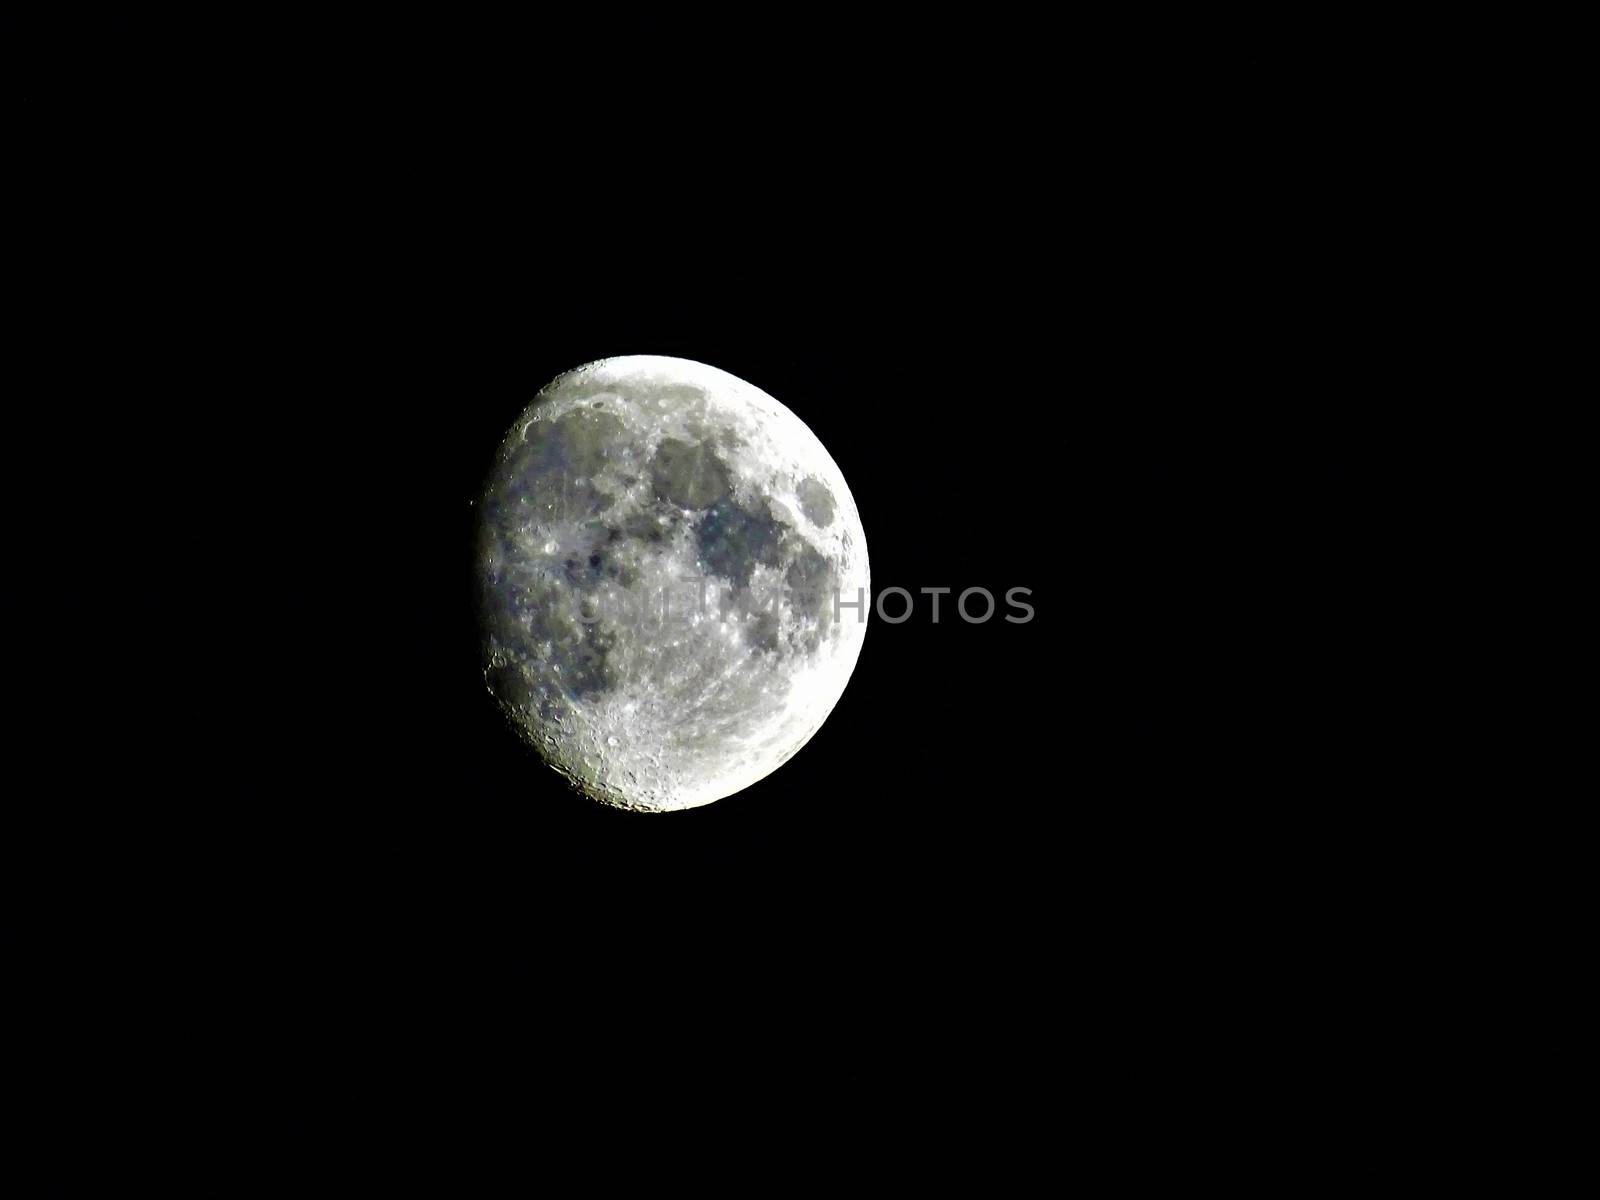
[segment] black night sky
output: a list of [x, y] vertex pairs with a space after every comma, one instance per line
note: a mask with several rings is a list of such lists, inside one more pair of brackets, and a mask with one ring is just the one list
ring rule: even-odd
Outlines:
[[[98, 187], [62, 188], [57, 211], [82, 262], [53, 276], [147, 413], [172, 413], [169, 451], [186, 466], [169, 527], [205, 583], [170, 600], [186, 646], [149, 677], [173, 693], [116, 802], [38, 809], [13, 844], [43, 932], [75, 930], [136, 989], [192, 975], [218, 995], [249, 994], [257, 1053], [309, 1061], [333, 1045], [399, 1091], [477, 1061], [634, 1030], [636, 1048], [748, 1045], [752, 1075], [831, 1049], [856, 1072], [913, 1092], [1001, 1060], [1056, 1073], [1061, 1031], [1141, 1028], [1142, 1053], [1186, 1055], [1206, 1040], [1170, 1031], [1213, 1021], [1204, 996], [1265, 971], [1285, 987], [1310, 969], [1292, 956], [1349, 902], [1330, 882], [1370, 803], [1369, 655], [1379, 599], [1366, 547], [1381, 522], [1362, 453], [1382, 437], [1381, 323], [1351, 297], [1363, 273], [1360, 228], [1320, 179], [1328, 158], [1300, 153], [1328, 118], [1312, 100], [1275, 123], [1250, 94], [1217, 81], [1208, 119], [1184, 96], [1125, 86], [1080, 45], [1072, 72], [1041, 51], [1002, 70], [993, 38], [948, 59], [864, 30], [823, 79], [772, 44], [737, 69], [661, 72], [650, 26], [617, 51], [672, 99], [596, 89], [552, 51], [532, 74], [476, 67], [462, 45], [332, 35], [247, 70], [240, 46], [173, 73], [125, 66], [105, 94], [37, 85], [26, 108], [48, 161], [94, 163]], [[811, 743], [754, 788], [699, 810], [650, 816], [606, 810], [569, 792], [501, 722], [479, 677], [470, 568], [475, 499], [496, 442], [543, 383], [581, 362], [628, 353], [694, 358], [753, 382], [800, 415], [840, 465], [862, 514], [875, 589], [905, 587], [917, 600], [908, 622], [871, 621], [850, 687]], [[975, 586], [1001, 599], [996, 619], [972, 625], [954, 615], [954, 594]], [[1030, 623], [1001, 621], [1009, 588], [1029, 588]], [[937, 624], [923, 587], [950, 587]]]
[[[379, 892], [396, 915], [373, 932], [497, 977], [538, 978], [548, 942], [586, 965], [692, 943], [728, 970], [751, 954], [778, 965], [791, 938], [872, 967], [886, 955], [1003, 954], [1040, 965], [1071, 940], [1243, 911], [1322, 852], [1300, 823], [1346, 784], [1352, 633], [1346, 571], [1357, 484], [1339, 450], [1340, 379], [1293, 311], [1284, 312], [1255, 266], [1112, 202], [1057, 194], [996, 195], [953, 179], [886, 180], [874, 198], [838, 213], [772, 171], [756, 171], [738, 202], [704, 213], [690, 188], [677, 206], [635, 199], [570, 219], [561, 249], [543, 245], [512, 203], [489, 188], [473, 222], [369, 224], [339, 270], [326, 335], [342, 372], [305, 399], [305, 427], [337, 435], [306, 502], [320, 538], [293, 624], [309, 677], [293, 693], [308, 734], [283, 764], [296, 781], [268, 836], [310, 889], [300, 913]], [[478, 679], [468, 561], [476, 492], [495, 442], [541, 384], [571, 365], [628, 352], [707, 361], [757, 384], [801, 415], [841, 465], [863, 516], [876, 590], [898, 584], [918, 600], [905, 624], [873, 620], [850, 688], [813, 742], [758, 786], [704, 809], [652, 817], [604, 810], [572, 794], [503, 727]], [[918, 589], [1029, 588], [1032, 622], [967, 624]]]

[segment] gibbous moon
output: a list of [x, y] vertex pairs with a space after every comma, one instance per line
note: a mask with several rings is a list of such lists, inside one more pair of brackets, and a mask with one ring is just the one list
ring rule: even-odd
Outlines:
[[631, 810], [662, 811], [701, 806], [747, 788], [773, 771], [810, 740], [840, 698], [862, 647], [870, 602], [867, 548], [857, 509], [840, 470], [815, 435], [788, 409], [754, 386], [711, 366], [669, 357], [631, 356], [601, 360], [566, 372], [544, 387], [502, 441], [484, 489], [477, 559], [485, 683], [520, 735], [577, 789], [602, 803]]

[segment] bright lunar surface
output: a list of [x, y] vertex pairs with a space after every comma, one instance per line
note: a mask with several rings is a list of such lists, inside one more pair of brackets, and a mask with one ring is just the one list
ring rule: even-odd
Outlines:
[[689, 808], [724, 798], [764, 778], [803, 746], [819, 728], [844, 690], [862, 645], [870, 600], [867, 549], [857, 509], [838, 467], [812, 432], [783, 405], [748, 383], [715, 368], [674, 357], [634, 356], [601, 360], [564, 373], [545, 387], [506, 434], [484, 490], [477, 562], [486, 684], [522, 736], [577, 789], [606, 804], [647, 812]]

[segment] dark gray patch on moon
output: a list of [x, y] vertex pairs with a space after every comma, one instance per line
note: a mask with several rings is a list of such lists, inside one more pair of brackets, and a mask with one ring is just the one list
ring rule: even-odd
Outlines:
[[609, 652], [615, 643], [615, 635], [607, 632], [598, 622], [582, 625], [583, 632], [580, 644], [568, 656], [562, 672], [567, 693], [576, 700], [586, 699], [613, 689], [617, 682], [609, 661]]
[[569, 581], [590, 594], [608, 578], [626, 588], [638, 579], [638, 572], [618, 550], [625, 533], [619, 528], [593, 523], [583, 526], [581, 539], [563, 561], [564, 574]]
[[755, 652], [768, 653], [777, 651], [779, 647], [779, 623], [776, 615], [770, 611], [760, 611], [755, 614], [747, 626], [746, 642]]
[[797, 487], [797, 498], [803, 514], [819, 528], [826, 528], [834, 518], [834, 500], [832, 495], [821, 481], [813, 477], [807, 477]]
[[730, 494], [713, 503], [695, 525], [695, 532], [700, 562], [708, 572], [728, 580], [740, 588], [747, 587], [756, 563], [777, 567], [781, 561], [781, 545], [786, 526], [773, 517], [767, 504], [762, 500], [759, 510], [746, 509]]
[[610, 447], [622, 433], [623, 423], [611, 413], [577, 408], [552, 421], [532, 421], [527, 427], [521, 444], [515, 448], [506, 467], [508, 480], [495, 511], [488, 514], [497, 525], [517, 516], [516, 508], [528, 515], [559, 518], [574, 514], [596, 514], [611, 506], [613, 498], [594, 488], [591, 479], [608, 465]]
[[523, 709], [535, 699], [535, 692], [519, 664], [508, 663], [490, 668], [485, 675], [489, 688], [499, 701], [509, 707]]
[[485, 616], [509, 660], [495, 664], [484, 675], [498, 701], [520, 711], [534, 706], [544, 715], [558, 698], [557, 690], [537, 672], [529, 671], [535, 660], [552, 671], [559, 681], [559, 693], [578, 701], [612, 690], [617, 682], [608, 657], [616, 638], [597, 623], [584, 623], [570, 618], [559, 604], [562, 585], [543, 581], [512, 590], [502, 604]]
[[685, 508], [695, 509], [706, 508], [731, 490], [730, 472], [709, 441], [690, 443], [668, 438], [660, 443], [652, 461], [652, 476], [657, 496]]
[[785, 571], [786, 599], [793, 612], [807, 618], [799, 648], [807, 652], [814, 651], [820, 643], [821, 637], [832, 621], [832, 606], [836, 583], [835, 571], [829, 559], [808, 543], [803, 543]]
[[582, 699], [610, 690], [616, 681], [607, 659], [615, 637], [605, 632], [599, 622], [588, 623], [575, 619], [562, 604], [562, 585], [542, 582], [535, 587], [524, 589], [516, 596], [515, 609], [521, 620], [517, 624], [517, 637], [507, 642], [538, 653], [540, 661], [552, 668], [559, 677], [562, 688], [572, 698]]
[[652, 508], [634, 512], [628, 515], [622, 524], [622, 531], [627, 537], [634, 538], [653, 545], [659, 545], [669, 538], [681, 519], [676, 508], [666, 503], [659, 503]]

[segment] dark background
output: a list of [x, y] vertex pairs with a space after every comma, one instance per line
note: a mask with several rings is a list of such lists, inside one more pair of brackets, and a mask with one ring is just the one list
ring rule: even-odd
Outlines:
[[[874, 29], [812, 42], [770, 29], [738, 55], [657, 24], [628, 30], [597, 69], [567, 29], [540, 30], [492, 55], [475, 38], [327, 30], [271, 52], [245, 37], [161, 61], [119, 51], [125, 21], [99, 39], [95, 89], [43, 69], [17, 87], [36, 204], [25, 231], [45, 257], [32, 317], [63, 335], [55, 386], [89, 429], [134, 427], [162, 453], [131, 464], [161, 507], [132, 577], [171, 631], [140, 640], [148, 737], [82, 768], [114, 779], [21, 819], [14, 846], [24, 928], [64, 957], [116, 963], [116, 988], [167, 996], [178, 978], [203, 981], [167, 1008], [185, 1028], [249, 1029], [253, 1052], [407, 1090], [460, 1067], [560, 1054], [671, 1053], [696, 1071], [731, 1046], [750, 1080], [825, 1058], [846, 1108], [880, 1085], [933, 1113], [943, 1086], [1094, 1061], [1178, 1065], [1220, 1054], [1234, 1026], [1266, 1027], [1301, 994], [1337, 992], [1320, 967], [1385, 852], [1370, 633], [1384, 602], [1375, 482], [1389, 407], [1410, 382], [1387, 368], [1406, 327], [1404, 266], [1375, 285], [1376, 226], [1408, 219], [1394, 184], [1404, 161], [1346, 89], [1296, 53], [1242, 73], [1190, 54], [1181, 29], [1036, 40], [997, 31]], [[652, 816], [607, 811], [569, 793], [503, 725], [481, 684], [472, 622], [471, 507], [496, 441], [545, 381], [583, 361], [658, 353], [708, 362], [765, 389], [809, 424], [843, 469], [865, 524], [874, 588], [950, 586], [939, 625], [923, 595], [905, 625], [872, 621], [851, 685], [813, 741], [765, 781], [704, 809]], [[955, 618], [954, 593], [979, 585], [1001, 602], [986, 625]], [[1009, 587], [1030, 588], [1031, 623], [1001, 621]], [[1019, 1137], [1050, 1110], [1010, 1113]]]
[[[937, 167], [922, 173], [870, 172], [839, 188], [867, 193], [836, 210], [772, 161], [707, 201], [694, 171], [630, 183], [603, 170], [529, 184], [572, 188], [558, 212], [418, 183], [398, 213], [362, 217], [353, 250], [338, 234], [309, 248], [340, 254], [335, 301], [311, 301], [312, 328], [337, 376], [286, 384], [295, 442], [328, 459], [310, 477], [285, 469], [316, 547], [285, 604], [303, 672], [283, 695], [289, 786], [269, 771], [270, 825], [296, 922], [341, 913], [386, 963], [446, 962], [473, 981], [607, 980], [644, 969], [727, 980], [771, 971], [789, 987], [906, 986], [917, 970], [959, 973], [958, 991], [1054, 975], [1069, 947], [1119, 963], [1227, 971], [1229, 938], [1251, 930], [1278, 941], [1338, 903], [1310, 883], [1335, 860], [1362, 732], [1359, 626], [1367, 606], [1362, 475], [1346, 448], [1368, 435], [1326, 311], [1304, 307], [1283, 277], [1329, 270], [1325, 248], [1291, 244], [1257, 259], [1236, 212], [1162, 182], [1139, 187], [1152, 211], [1050, 182], [980, 183]], [[778, 396], [820, 436], [850, 481], [869, 541], [874, 585], [973, 587], [1032, 589], [1033, 622], [968, 625], [922, 596], [905, 625], [874, 621], [846, 696], [807, 749], [754, 788], [701, 810], [653, 817], [607, 811], [571, 794], [501, 725], [478, 678], [468, 563], [476, 491], [495, 443], [540, 385], [571, 365], [629, 352], [676, 355], [718, 365]], [[624, 202], [591, 206], [588, 196], [618, 188]]]

